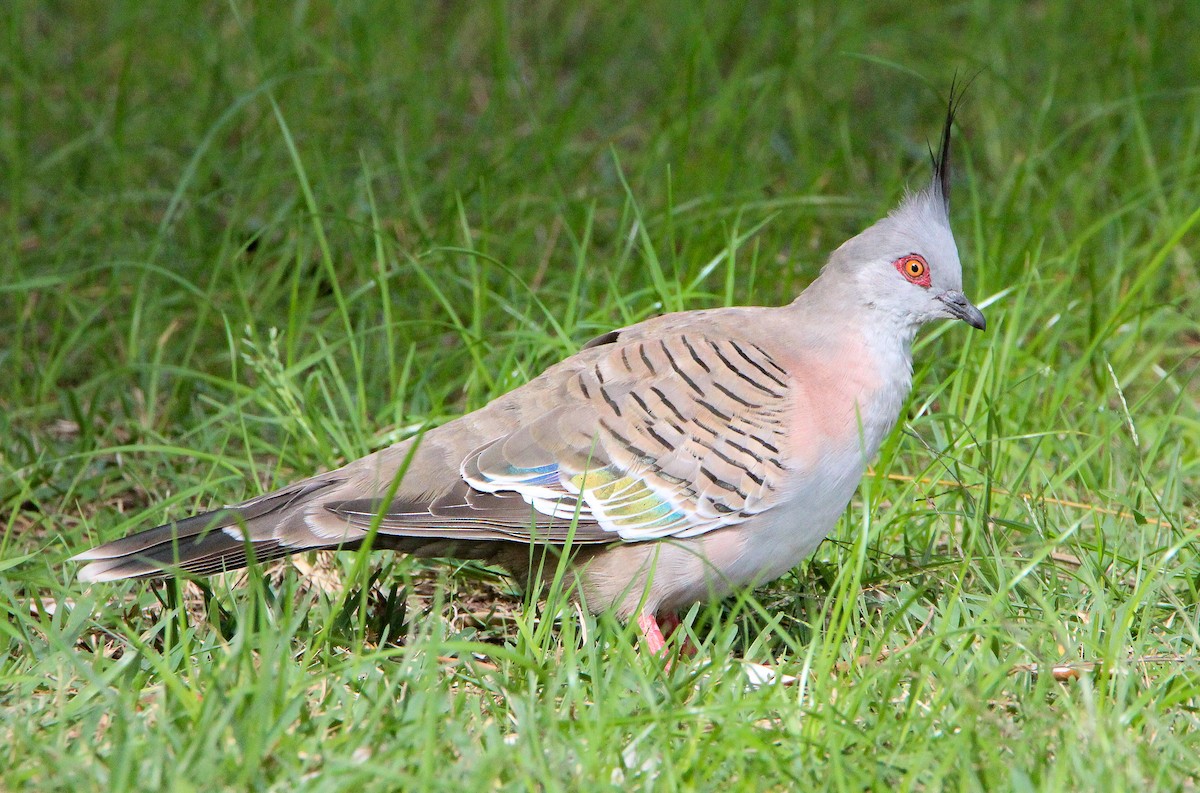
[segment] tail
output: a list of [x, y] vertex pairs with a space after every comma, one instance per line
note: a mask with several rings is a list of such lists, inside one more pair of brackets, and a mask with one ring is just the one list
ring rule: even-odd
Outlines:
[[316, 535], [305, 526], [302, 511], [314, 495], [340, 483], [338, 479], [312, 479], [241, 504], [182, 519], [99, 546], [72, 557], [71, 561], [90, 562], [77, 573], [82, 582], [103, 582], [129, 578], [142, 579], [167, 578], [183, 573], [206, 575], [239, 569], [248, 565], [251, 559], [261, 562], [308, 550], [349, 546]]

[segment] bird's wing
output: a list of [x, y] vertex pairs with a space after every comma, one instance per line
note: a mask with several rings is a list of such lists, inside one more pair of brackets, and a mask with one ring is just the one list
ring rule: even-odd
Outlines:
[[463, 449], [459, 471], [462, 480], [432, 502], [402, 497], [384, 506], [375, 498], [323, 504], [338, 517], [361, 528], [376, 522], [381, 532], [401, 536], [457, 536], [528, 541], [610, 542], [692, 537], [741, 522], [779, 502], [786, 477], [784, 439], [791, 399], [788, 373], [759, 346], [731, 338], [679, 331], [626, 340], [624, 336], [579, 358], [578, 365], [557, 368], [546, 374], [558, 380], [510, 397], [517, 402], [497, 407], [522, 415], [517, 427], [495, 437], [481, 439], [468, 420], [454, 427], [462, 439], [439, 437], [438, 442]]

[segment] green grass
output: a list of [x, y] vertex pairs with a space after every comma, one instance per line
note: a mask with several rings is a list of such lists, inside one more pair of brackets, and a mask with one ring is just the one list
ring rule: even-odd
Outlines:
[[[262, 11], [247, 4], [45, 4], [12, 0], [0, 19], [0, 526], [0, 789], [841, 789], [1180, 789], [1200, 770], [1199, 554], [1200, 420], [1197, 230], [1200, 187], [1200, 7], [1190, 2], [1093, 6], [968, 2], [915, 12], [913, 4], [772, 3], [344, 3]], [[927, 178], [927, 142], [935, 139], [954, 72], [974, 77], [955, 138], [961, 162], [952, 211], [970, 296], [987, 304], [988, 333], [946, 324], [922, 335], [909, 408], [830, 542], [780, 582], [688, 616], [698, 655], [671, 667], [637, 654], [634, 632], [606, 618], [581, 617], [562, 596], [539, 602], [485, 568], [440, 567], [384, 554], [308, 559], [209, 586], [80, 585], [65, 558], [99, 540], [263, 492], [477, 408], [609, 328], [673, 309], [789, 301], [815, 274], [828, 251]], [[731, 656], [779, 666], [800, 684], [747, 691]]]

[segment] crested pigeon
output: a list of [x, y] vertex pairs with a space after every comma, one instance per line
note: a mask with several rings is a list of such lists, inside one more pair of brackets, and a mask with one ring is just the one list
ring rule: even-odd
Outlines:
[[951, 127], [956, 106], [953, 89], [929, 185], [907, 195], [893, 211], [835, 250], [815, 280], [790, 304], [779, 307], [737, 307], [672, 313], [607, 333], [534, 379], [470, 414], [335, 469], [239, 504], [175, 521], [77, 554], [82, 582], [165, 577], [179, 572], [206, 575], [313, 549], [387, 548], [419, 556], [480, 559], [506, 568], [520, 580], [536, 574], [536, 549], [565, 551], [577, 595], [592, 612], [610, 610], [622, 619], [636, 619], [652, 652], [664, 647], [658, 618], [672, 619], [680, 608], [780, 576], [814, 551], [849, 503], [865, 469], [898, 419], [912, 383], [911, 346], [919, 326], [938, 318], [956, 318], [982, 331], [985, 318], [962, 292], [960, 261], [949, 221]]

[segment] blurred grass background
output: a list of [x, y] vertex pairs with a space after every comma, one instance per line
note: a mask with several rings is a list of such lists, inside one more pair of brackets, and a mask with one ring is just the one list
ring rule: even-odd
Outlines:
[[[595, 789], [1179, 789], [1195, 783], [1198, 746], [1197, 499], [1200, 446], [1197, 222], [1200, 218], [1200, 7], [1191, 2], [876, 4], [638, 2], [185, 4], [9, 1], [0, 11], [0, 429], [0, 787], [11, 789]], [[928, 155], [954, 74], [973, 79], [959, 118], [953, 214], [968, 295], [989, 305], [986, 335], [947, 325], [922, 336], [906, 426], [891, 439], [832, 541], [791, 575], [755, 593], [689, 615], [699, 655], [666, 671], [612, 620], [583, 617], [558, 598], [523, 608], [510, 583], [474, 566], [443, 568], [391, 557], [314, 559], [210, 587], [80, 586], [65, 556], [134, 529], [266, 491], [482, 405], [605, 330], [671, 309], [790, 301], [834, 248], [928, 178]], [[748, 692], [731, 656], [777, 665], [801, 684]]]

